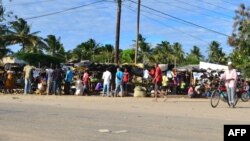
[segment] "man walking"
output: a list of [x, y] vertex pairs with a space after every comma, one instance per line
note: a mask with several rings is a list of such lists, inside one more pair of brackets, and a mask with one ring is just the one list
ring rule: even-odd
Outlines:
[[105, 93], [107, 89], [107, 96], [110, 97], [110, 82], [112, 77], [111, 73], [107, 68], [106, 70], [103, 74], [102, 79], [104, 80], [103, 87], [103, 96], [105, 96]]
[[235, 94], [236, 86], [237, 78], [237, 74], [235, 69], [233, 69], [232, 62], [228, 62], [228, 70], [226, 70], [224, 74], [221, 76], [221, 80], [222, 79], [226, 81], [225, 84], [227, 88], [228, 100], [231, 108], [235, 106]]
[[[161, 69], [158, 64], [159, 63], [155, 63], [155, 76], [153, 80], [153, 81], [155, 85], [155, 101], [157, 101], [158, 92], [159, 93], [160, 93], [161, 96], [162, 94], [161, 88], [162, 82], [162, 73]], [[165, 98], [164, 102], [166, 100]]]
[[32, 74], [33, 76], [32, 72], [34, 68], [34, 67], [30, 65], [30, 62], [29, 64], [25, 66], [23, 71], [24, 73], [25, 84], [24, 91], [25, 96], [27, 93], [31, 93], [31, 84]]
[[123, 73], [118, 66], [117, 71], [115, 77], [116, 75], [116, 86], [114, 94], [114, 97], [116, 97], [120, 89], [121, 95], [122, 98], [123, 94], [123, 88], [122, 84], [123, 78]]

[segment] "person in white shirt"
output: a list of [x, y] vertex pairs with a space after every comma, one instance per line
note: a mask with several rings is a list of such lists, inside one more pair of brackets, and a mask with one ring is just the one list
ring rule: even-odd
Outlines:
[[104, 80], [103, 87], [103, 97], [105, 94], [106, 88], [107, 90], [107, 96], [110, 97], [110, 89], [109, 91], [110, 86], [110, 82], [112, 77], [111, 73], [107, 68], [106, 70], [103, 74], [102, 79]]
[[47, 82], [47, 95], [49, 95], [49, 94], [52, 89], [52, 77], [53, 69], [52, 68], [48, 68], [47, 70], [46, 68]]
[[147, 83], [150, 77], [149, 72], [147, 69], [144, 69], [143, 74], [143, 79], [144, 81], [143, 82]]
[[79, 95], [77, 96], [83, 95], [83, 86], [82, 81], [78, 75], [76, 82], [76, 87], [75, 85], [76, 89], [75, 95]]
[[227, 88], [228, 100], [231, 108], [232, 106], [234, 109], [235, 105], [235, 95], [236, 97], [235, 93], [237, 80], [237, 73], [235, 69], [233, 69], [233, 67], [232, 62], [228, 62], [228, 71], [227, 69], [221, 77], [221, 79], [226, 81], [227, 82], [225, 84]]

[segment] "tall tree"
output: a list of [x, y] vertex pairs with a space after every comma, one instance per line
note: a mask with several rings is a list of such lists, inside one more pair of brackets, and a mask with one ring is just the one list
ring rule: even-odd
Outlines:
[[21, 44], [22, 48], [21, 50], [25, 52], [29, 52], [40, 51], [44, 48], [46, 47], [46, 46], [42, 40], [42, 38], [37, 36], [37, 34], [40, 32], [36, 32], [30, 33], [30, 27], [24, 19], [20, 18], [18, 20], [11, 23], [11, 27], [9, 31], [6, 35], [1, 35], [0, 38], [1, 40], [10, 42], [10, 44]]
[[190, 50], [190, 54], [189, 52], [186, 57], [184, 63], [183, 61], [183, 65], [198, 64], [199, 64], [199, 63], [203, 58], [203, 56], [200, 51], [200, 48], [196, 46], [192, 46], [194, 47]]
[[198, 59], [199, 57], [199, 60], [203, 59], [203, 57], [204, 57], [200, 51], [200, 48], [197, 46], [193, 46], [193, 48], [191, 50], [190, 54], [197, 56]]
[[152, 50], [149, 43], [147, 41], [146, 43], [146, 38], [145, 38], [140, 34], [139, 33], [138, 40], [139, 41], [134, 41], [133, 47], [134, 45], [136, 51], [137, 44], [138, 42], [138, 48], [139, 46], [138, 50], [137, 59], [138, 60], [137, 63], [140, 62], [142, 62], [144, 64], [147, 62], [149, 62], [150, 52], [151, 54]]
[[235, 12], [234, 22], [233, 27], [233, 31], [231, 37], [228, 38], [228, 42], [234, 49], [233, 53], [230, 55], [230, 59], [232, 60], [234, 64], [237, 68], [242, 70], [246, 76], [250, 76], [249, 72], [250, 68], [250, 7], [247, 7], [243, 4], [241, 4], [237, 10]]
[[177, 42], [172, 45], [173, 49], [174, 60], [175, 60], [177, 64], [181, 64], [183, 62], [184, 58], [184, 52], [182, 48], [182, 45], [179, 43]]
[[222, 64], [226, 64], [227, 60], [227, 58], [226, 54], [225, 54], [220, 46], [220, 44], [216, 41], [212, 41], [209, 46], [209, 57], [208, 55], [209, 62], [213, 63]]
[[[53, 35], [48, 35], [47, 38], [44, 39], [44, 41], [45, 41], [47, 45], [46, 52], [50, 55], [52, 56], [57, 55], [62, 55], [64, 56], [64, 49], [63, 45], [60, 41], [60, 37], [58, 38], [57, 38]], [[62, 52], [63, 54], [61, 54]]]
[[167, 63], [165, 64], [172, 63], [174, 62], [174, 58], [173, 51], [172, 47], [168, 41], [162, 41], [161, 43], [156, 45], [156, 46], [153, 50], [152, 55], [152, 59], [155, 61], [153, 62], [163, 63]]
[[93, 39], [89, 39], [89, 40], [78, 45], [73, 51], [74, 52], [72, 52], [75, 59], [79, 59], [83, 60], [85, 59], [94, 61], [92, 60], [94, 60], [94, 56], [97, 51], [99, 47], [99, 44]]

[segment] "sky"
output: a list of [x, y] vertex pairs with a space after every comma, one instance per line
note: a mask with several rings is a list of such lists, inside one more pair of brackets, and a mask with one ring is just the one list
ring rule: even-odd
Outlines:
[[[116, 21], [116, 14], [117, 4], [108, 0], [109, 1], [97, 3], [73, 10], [58, 14], [31, 19], [27, 20], [31, 27], [33, 32], [40, 31], [39, 36], [45, 37], [50, 34], [60, 37], [63, 44], [66, 50], [72, 50], [79, 44], [91, 38], [95, 39], [98, 43], [115, 45]], [[233, 50], [227, 43], [227, 37], [192, 25], [181, 22], [158, 12], [155, 12], [142, 6], [141, 9], [140, 28], [140, 32], [153, 47], [162, 41], [169, 41], [170, 43], [179, 42], [181, 43], [185, 52], [189, 52], [194, 45], [199, 46], [204, 56], [207, 56], [208, 46], [209, 43], [214, 40], [219, 42], [224, 51], [228, 54]], [[250, 6], [250, 0], [164, 0], [141, 0], [143, 5], [155, 9], [159, 11], [181, 19], [216, 31], [227, 35], [231, 35], [232, 31], [234, 12], [238, 7], [240, 3], [244, 3], [246, 6]], [[7, 12], [8, 11], [12, 11], [17, 15], [25, 19], [26, 18], [34, 17], [53, 12], [55, 12], [82, 5], [86, 5], [101, 0], [12, 0], [11, 2], [8, 0], [2, 0]], [[120, 46], [121, 49], [127, 49], [131, 48], [136, 37], [136, 23], [137, 15], [135, 12], [137, 9], [137, 5], [128, 0], [124, 0], [122, 8]], [[11, 48], [15, 51], [20, 48], [17, 45]]]

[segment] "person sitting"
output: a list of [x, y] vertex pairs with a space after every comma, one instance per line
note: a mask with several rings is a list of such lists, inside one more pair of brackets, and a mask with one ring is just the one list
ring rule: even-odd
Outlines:
[[76, 89], [75, 94], [76, 95], [78, 96], [83, 95], [83, 86], [82, 81], [78, 75], [76, 82], [76, 87], [75, 85]]
[[195, 97], [194, 96], [194, 92], [193, 85], [191, 85], [188, 90], [188, 96], [191, 98]]
[[40, 75], [38, 79], [38, 87], [37, 88], [39, 89], [36, 90], [36, 94], [41, 95], [45, 94], [46, 92], [46, 79], [45, 75], [41, 74]]

